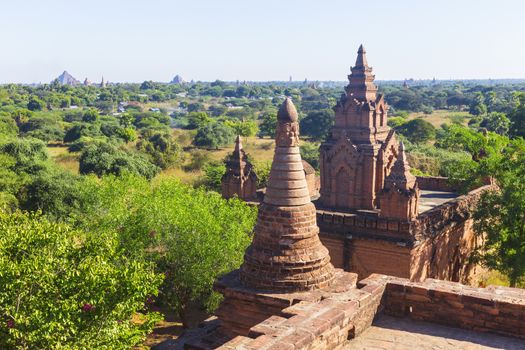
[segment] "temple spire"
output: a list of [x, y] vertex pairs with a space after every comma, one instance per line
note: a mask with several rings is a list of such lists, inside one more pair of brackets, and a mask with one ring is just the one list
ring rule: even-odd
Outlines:
[[391, 188], [396, 187], [405, 190], [409, 190], [414, 188], [416, 180], [415, 176], [411, 174], [409, 165], [406, 157], [405, 148], [402, 140], [399, 144], [397, 159], [396, 160], [389, 175], [385, 178], [385, 188]]
[[224, 198], [230, 198], [235, 195], [244, 200], [252, 200], [256, 198], [256, 187], [257, 177], [254, 172], [252, 164], [248, 160], [242, 146], [241, 136], [237, 136], [235, 143], [234, 151], [226, 161], [226, 171], [221, 180], [221, 191]]
[[273, 161], [269, 176], [269, 179], [264, 200], [265, 203], [282, 206], [304, 205], [310, 202], [310, 197], [299, 150], [299, 128], [297, 111], [293, 103], [290, 98], [286, 98], [279, 110], [277, 115], [278, 123], [276, 133], [276, 147]]
[[240, 156], [242, 148], [242, 143], [241, 136], [239, 135], [237, 135], [235, 142], [234, 155], [240, 159]]
[[356, 60], [355, 67], [368, 67], [368, 64], [366, 56], [366, 51], [363, 45], [361, 44], [358, 50], [358, 55]]
[[353, 98], [357, 98], [358, 100], [367, 102], [372, 101], [376, 101], [377, 95], [376, 97], [377, 87], [373, 82], [375, 77], [372, 73], [372, 69], [368, 64], [366, 56], [366, 51], [362, 44], [358, 50], [355, 66], [351, 68], [351, 74], [348, 76], [349, 84], [346, 89], [347, 91], [347, 95], [351, 95]]

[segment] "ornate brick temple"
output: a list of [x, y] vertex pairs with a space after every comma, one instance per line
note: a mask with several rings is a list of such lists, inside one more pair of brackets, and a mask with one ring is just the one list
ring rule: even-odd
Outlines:
[[257, 177], [254, 171], [253, 166], [248, 160], [246, 155], [242, 147], [241, 137], [237, 136], [234, 150], [226, 162], [226, 171], [221, 180], [222, 190], [223, 197], [228, 198], [235, 196], [248, 201], [256, 199], [257, 181]]
[[359, 274], [359, 278], [364, 278], [373, 273], [379, 273], [416, 280], [431, 278], [467, 282], [476, 269], [468, 260], [476, 241], [472, 228], [471, 211], [484, 187], [460, 197], [444, 177], [416, 177], [411, 174], [403, 144], [396, 139], [395, 131], [388, 126], [388, 108], [383, 96], [378, 95], [371, 68], [368, 64], [365, 49], [360, 45], [345, 91], [335, 108], [335, 123], [327, 139], [320, 147], [320, 198], [316, 203], [321, 240], [328, 248], [334, 265]]

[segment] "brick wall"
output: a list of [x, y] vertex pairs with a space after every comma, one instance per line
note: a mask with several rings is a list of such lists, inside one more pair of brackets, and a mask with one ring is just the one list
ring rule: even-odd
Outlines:
[[452, 282], [429, 279], [423, 282], [411, 282], [405, 279], [400, 279], [382, 275], [372, 275], [367, 279], [360, 282], [358, 286], [365, 286], [370, 288], [387, 284], [383, 300], [385, 314], [401, 317], [409, 317], [416, 320], [438, 323], [454, 327], [468, 329], [481, 332], [490, 332], [525, 339], [525, 290], [521, 289], [495, 286], [490, 286], [486, 288], [476, 288]]
[[457, 190], [454, 187], [448, 183], [448, 177], [438, 177], [416, 176], [417, 182], [419, 189], [423, 190], [438, 191], [443, 191], [447, 192], [452, 191], [452, 192]]

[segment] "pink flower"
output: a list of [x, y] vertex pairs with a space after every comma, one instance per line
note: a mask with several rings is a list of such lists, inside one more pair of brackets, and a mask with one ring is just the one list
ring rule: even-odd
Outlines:
[[82, 307], [82, 311], [85, 312], [89, 312], [93, 310], [94, 308], [94, 306], [92, 304], [88, 303], [84, 303], [84, 305]]
[[13, 319], [9, 319], [6, 323], [7, 324], [7, 328], [14, 328], [15, 324], [14, 320]]

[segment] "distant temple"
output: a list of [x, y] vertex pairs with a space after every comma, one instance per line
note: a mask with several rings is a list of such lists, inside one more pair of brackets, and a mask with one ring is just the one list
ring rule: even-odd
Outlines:
[[52, 82], [56, 82], [59, 84], [63, 85], [76, 86], [81, 84], [80, 81], [79, 81], [66, 71], [65, 70], [62, 74], [52, 81]]
[[226, 162], [226, 172], [221, 179], [222, 193], [223, 197], [228, 198], [236, 196], [246, 201], [254, 200], [257, 198], [256, 191], [257, 181], [257, 177], [254, 171], [253, 166], [248, 160], [246, 155], [242, 147], [241, 137], [237, 136], [235, 143], [235, 149]]
[[185, 82], [183, 78], [179, 75], [177, 74], [172, 80], [170, 83], [173, 84], [184, 84]]

